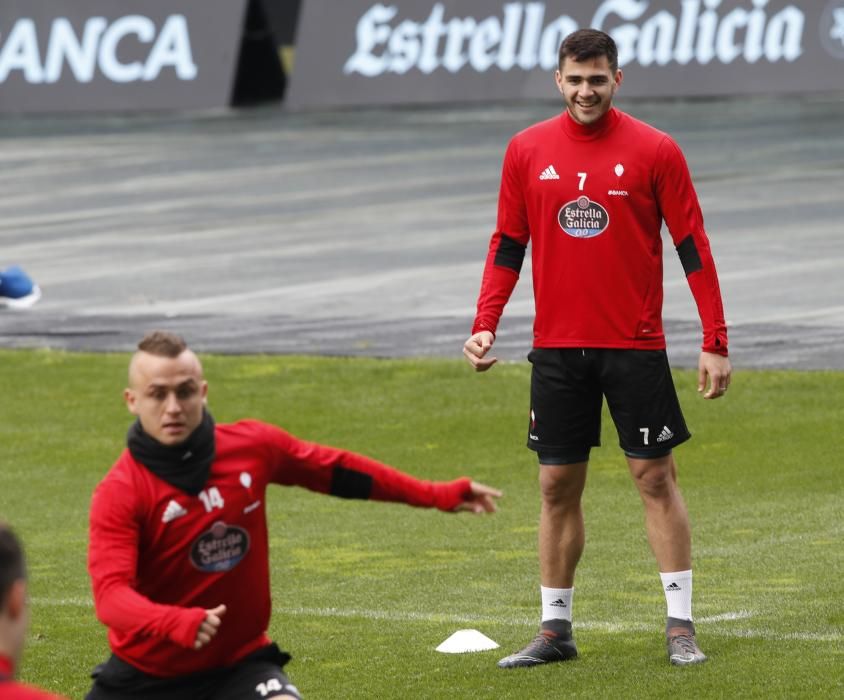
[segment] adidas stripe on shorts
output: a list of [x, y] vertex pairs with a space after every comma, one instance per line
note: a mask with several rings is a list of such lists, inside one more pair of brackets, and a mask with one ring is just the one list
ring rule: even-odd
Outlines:
[[540, 463], [561, 464], [585, 461], [591, 448], [600, 445], [602, 404], [605, 397], [618, 434], [620, 448], [630, 457], [653, 458], [663, 456], [690, 437], [678, 400], [665, 350], [596, 349], [592, 348], [534, 348], [527, 357], [532, 364], [531, 389], [531, 408], [527, 446], [540, 454]]

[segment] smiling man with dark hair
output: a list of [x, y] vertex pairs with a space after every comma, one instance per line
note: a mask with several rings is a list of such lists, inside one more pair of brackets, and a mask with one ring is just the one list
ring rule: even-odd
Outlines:
[[498, 662], [505, 669], [573, 659], [578, 654], [571, 628], [575, 570], [585, 545], [585, 527], [581, 502], [591, 448], [600, 445], [602, 405], [606, 398], [628, 466], [644, 506], [647, 535], [658, 564], [667, 606], [666, 636], [669, 661], [678, 666], [706, 661], [697, 643], [692, 618], [691, 534], [688, 515], [677, 481], [673, 449], [690, 438], [668, 364], [662, 318], [663, 285], [661, 225], [665, 222], [698, 308], [703, 331], [697, 387], [705, 399], [719, 399], [728, 389], [732, 370], [727, 354], [727, 334], [719, 283], [696, 192], [682, 151], [671, 137], [615, 108], [612, 102], [623, 81], [614, 40], [604, 32], [582, 28], [562, 42], [554, 81], [566, 107], [562, 114], [525, 129], [511, 139], [504, 158], [496, 228], [490, 243], [472, 334], [464, 345], [464, 355], [478, 372], [488, 370], [497, 361], [490, 353], [500, 317], [519, 277], [528, 243], [531, 247], [535, 310], [528, 446], [538, 454], [541, 500], [539, 542], [541, 629], [530, 644]]

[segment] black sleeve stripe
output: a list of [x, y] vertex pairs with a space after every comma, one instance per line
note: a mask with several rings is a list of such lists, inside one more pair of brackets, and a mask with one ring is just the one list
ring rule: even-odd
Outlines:
[[525, 255], [526, 247], [505, 234], [502, 234], [494, 260], [494, 265], [508, 268], [513, 270], [518, 274], [521, 269]]
[[686, 277], [697, 271], [702, 269], [702, 263], [695, 243], [692, 235], [690, 234], [678, 245], [676, 249], [679, 255], [680, 260], [685, 272]]
[[371, 475], [340, 466], [336, 466], [333, 471], [331, 483], [330, 494], [341, 498], [354, 499], [368, 499], [372, 491], [373, 479]]

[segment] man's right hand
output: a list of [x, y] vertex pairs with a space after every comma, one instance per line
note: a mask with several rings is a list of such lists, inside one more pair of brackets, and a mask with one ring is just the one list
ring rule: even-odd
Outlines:
[[494, 334], [489, 331], [481, 331], [472, 335], [464, 344], [463, 353], [464, 355], [477, 372], [482, 372], [487, 370], [497, 362], [497, 357], [486, 357], [494, 342], [495, 338]]
[[207, 609], [205, 619], [200, 626], [194, 644], [194, 649], [198, 650], [207, 645], [217, 633], [222, 622], [222, 618], [226, 611], [226, 606], [222, 604], [213, 609]]

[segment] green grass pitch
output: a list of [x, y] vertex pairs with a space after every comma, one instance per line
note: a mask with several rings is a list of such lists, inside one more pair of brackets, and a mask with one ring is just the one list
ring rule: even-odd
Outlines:
[[[681, 483], [693, 522], [696, 616], [699, 641], [711, 660], [701, 667], [673, 668], [666, 661], [663, 637], [664, 599], [642, 524], [641, 506], [606, 416], [603, 447], [593, 452], [585, 499], [588, 544], [578, 574], [574, 604], [575, 630], [581, 657], [553, 667], [503, 671], [494, 662], [530, 639], [538, 623], [538, 578], [535, 546], [538, 505], [535, 459], [524, 444], [528, 406], [529, 364], [501, 364], [485, 375], [476, 375], [461, 361], [204, 356], [211, 411], [220, 423], [250, 416], [279, 424], [300, 437], [360, 451], [424, 478], [447, 479], [466, 474], [506, 491], [495, 517], [458, 516], [388, 504], [343, 501], [297, 489], [274, 488], [268, 493], [274, 604], [270, 635], [295, 656], [287, 671], [307, 698], [819, 698], [844, 696], [844, 604], [844, 373], [737, 371], [727, 398], [708, 403], [696, 395], [694, 373], [680, 371], [674, 376], [694, 439], [676, 451]], [[89, 686], [88, 671], [108, 655], [105, 630], [95, 619], [86, 570], [87, 518], [90, 493], [122, 448], [130, 418], [122, 403], [127, 355], [74, 354], [51, 351], [1, 351], [0, 360], [0, 517], [9, 520], [24, 539], [29, 559], [33, 618], [21, 678], [80, 699]], [[498, 651], [457, 655], [437, 654], [435, 646], [462, 627], [478, 629], [502, 645]]]

